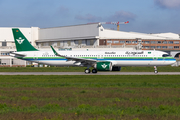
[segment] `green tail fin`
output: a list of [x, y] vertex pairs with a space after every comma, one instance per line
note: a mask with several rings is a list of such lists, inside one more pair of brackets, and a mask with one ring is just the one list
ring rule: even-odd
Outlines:
[[14, 39], [17, 51], [17, 52], [24, 51], [39, 51], [37, 49], [33, 47], [23, 34], [21, 32], [18, 28], [12, 28], [13, 36], [14, 34]]

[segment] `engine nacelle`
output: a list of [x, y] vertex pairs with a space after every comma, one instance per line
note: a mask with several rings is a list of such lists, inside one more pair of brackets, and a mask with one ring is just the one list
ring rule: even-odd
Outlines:
[[96, 69], [99, 71], [112, 71], [112, 63], [107, 61], [108, 62], [97, 62], [94, 67]]
[[117, 66], [113, 66], [112, 69], [112, 71], [121, 71], [121, 67]]

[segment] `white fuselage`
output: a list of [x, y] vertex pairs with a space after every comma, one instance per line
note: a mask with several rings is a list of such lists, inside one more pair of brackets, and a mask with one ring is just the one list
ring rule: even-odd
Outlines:
[[[145, 51], [141, 50], [142, 51], [58, 51], [59, 54], [65, 56], [77, 58], [91, 59], [99, 61], [108, 61], [112, 62], [112, 65], [115, 66], [159, 66], [170, 65], [176, 62], [176, 60], [172, 57], [165, 57], [162, 55], [167, 55], [167, 53], [166, 52], [158, 51], [153, 51], [149, 50]], [[54, 55], [53, 51], [31, 51], [27, 52], [14, 52], [16, 53], [26, 55], [23, 57], [13, 56], [24, 60], [40, 63], [43, 64], [58, 66], [72, 66], [79, 65], [80, 63], [78, 64], [78, 61], [68, 61], [63, 57], [59, 57], [55, 55]]]

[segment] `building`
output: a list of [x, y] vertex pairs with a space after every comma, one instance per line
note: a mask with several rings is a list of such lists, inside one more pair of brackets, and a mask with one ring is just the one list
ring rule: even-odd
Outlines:
[[[40, 28], [36, 27], [26, 28], [19, 28], [31, 43], [32, 45], [41, 50], [50, 49], [49, 45], [51, 45], [60, 50], [62, 50], [66, 48], [72, 50], [80, 49], [84, 50], [89, 49], [93, 50], [108, 49], [135, 50], [139, 49], [146, 50], [153, 50], [153, 49], [165, 51], [178, 59], [180, 56], [180, 38], [179, 34], [172, 33], [150, 34], [131, 32], [127, 32], [112, 30], [104, 29], [100, 23], [96, 23], [92, 24], [77, 25], [60, 27], [48, 28]], [[14, 40], [12, 33], [12, 28], [0, 28], [0, 65], [3, 66], [23, 66], [27, 64], [23, 61], [17, 60], [8, 56], [10, 51], [16, 51], [15, 47]]]
[[[14, 40], [12, 32], [12, 28], [0, 28], [0, 66], [4, 67], [9, 66], [26, 66], [27, 64], [27, 62], [22, 60], [17, 59], [9, 56], [10, 52], [16, 51]], [[33, 46], [37, 46], [36, 45], [34, 41], [38, 39], [38, 32], [39, 28], [37, 27], [32, 27], [30, 28], [19, 28], [27, 38]]]

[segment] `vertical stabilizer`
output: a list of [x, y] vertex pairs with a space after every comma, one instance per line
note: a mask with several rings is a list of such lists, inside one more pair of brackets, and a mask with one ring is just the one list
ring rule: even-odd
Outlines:
[[17, 51], [17, 52], [24, 51], [39, 51], [37, 49], [33, 47], [23, 34], [21, 32], [18, 28], [12, 28], [12, 30], [13, 34], [16, 47]]

